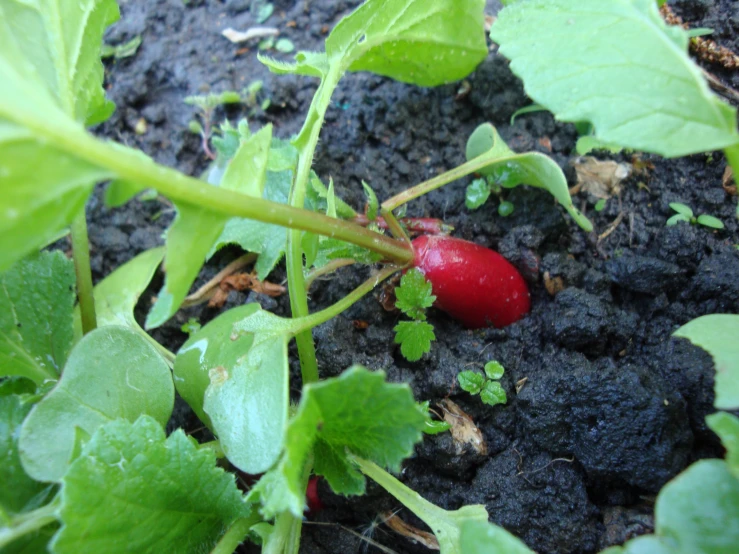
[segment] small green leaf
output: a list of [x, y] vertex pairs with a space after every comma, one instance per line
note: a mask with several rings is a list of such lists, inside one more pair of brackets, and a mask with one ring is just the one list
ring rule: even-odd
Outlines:
[[512, 188], [521, 184], [526, 184], [549, 191], [567, 211], [580, 227], [587, 231], [592, 231], [592, 224], [572, 203], [566, 179], [560, 167], [550, 158], [538, 152], [532, 152], [517, 154], [510, 150], [492, 124], [486, 123], [477, 127], [468, 140], [466, 148], [466, 159], [471, 160], [483, 155], [490, 158], [490, 164], [478, 172], [491, 178], [506, 188]]
[[345, 258], [353, 259], [358, 263], [369, 265], [376, 263], [381, 260], [381, 256], [376, 253], [355, 245], [335, 239], [327, 238], [319, 241], [319, 247], [313, 264], [317, 268], [325, 266], [328, 262], [334, 259]]
[[465, 554], [535, 554], [522, 541], [501, 527], [484, 521], [469, 520], [461, 522], [460, 551]]
[[700, 70], [687, 55], [688, 36], [680, 27], [667, 27], [653, 0], [612, 0], [608, 2], [595, 2], [591, 0], [527, 0], [502, 9], [491, 29], [491, 38], [500, 45], [500, 52], [511, 60], [512, 71], [523, 79], [527, 94], [536, 102], [550, 109], [560, 120], [572, 122], [590, 121], [594, 126], [596, 137], [605, 142], [671, 157], [727, 147], [739, 142], [735, 110], [712, 94]]
[[697, 223], [710, 228], [717, 229], [724, 229], [725, 227], [722, 221], [715, 217], [710, 215], [703, 214], [697, 217]]
[[322, 52], [299, 51], [295, 55], [295, 62], [287, 62], [280, 60], [276, 60], [258, 52], [257, 57], [260, 62], [269, 68], [269, 70], [278, 75], [289, 74], [295, 74], [322, 78], [328, 73], [329, 65], [328, 58], [326, 54]]
[[325, 477], [335, 492], [343, 494], [360, 494], [364, 492], [364, 478], [347, 460], [347, 452], [358, 455], [395, 470], [399, 469], [401, 461], [412, 453], [414, 444], [420, 440], [426, 417], [418, 408], [407, 384], [386, 384], [384, 372], [372, 372], [354, 365], [338, 377], [306, 385], [297, 411], [289, 426], [285, 452], [277, 466], [268, 472], [250, 492], [248, 499], [261, 499], [264, 507], [262, 511], [266, 518], [288, 509], [297, 517], [301, 517], [305, 501], [301, 483], [303, 464], [310, 450], [315, 445], [315, 471]]
[[608, 199], [602, 198], [596, 202], [594, 208], [596, 212], [602, 212], [605, 207]]
[[720, 412], [706, 416], [706, 421], [709, 427], [720, 437], [722, 444], [726, 450], [726, 463], [730, 470], [734, 473], [735, 477], [739, 478], [739, 419], [735, 415], [724, 412]]
[[421, 411], [426, 417], [425, 425], [423, 429], [423, 434], [435, 435], [446, 431], [450, 429], [451, 425], [445, 421], [437, 420], [432, 419], [430, 413], [430, 401], [425, 401], [417, 404]]
[[221, 214], [187, 204], [177, 203], [178, 215], [166, 234], [165, 283], [147, 317], [145, 325], [147, 329], [159, 327], [176, 313], [189, 291], [205, 261], [206, 256], [223, 229], [227, 218]]
[[369, 221], [373, 221], [377, 218], [379, 207], [379, 202], [377, 197], [373, 189], [362, 179], [362, 184], [367, 200], [367, 206], [368, 206], [366, 215]]
[[282, 38], [277, 40], [274, 46], [275, 50], [284, 53], [289, 53], [294, 51], [295, 47], [292, 41], [286, 38]]
[[401, 278], [400, 286], [395, 288], [396, 302], [396, 307], [405, 313], [408, 317], [419, 320], [426, 320], [425, 310], [433, 305], [436, 298], [432, 293], [432, 286], [418, 269], [414, 268], [407, 271], [405, 275]]
[[431, 342], [435, 340], [435, 336], [432, 325], [424, 321], [401, 321], [393, 328], [396, 333], [395, 339], [395, 343], [400, 345], [402, 355], [409, 361], [417, 361], [426, 353], [430, 351], [431, 347]]
[[270, 124], [261, 129], [256, 133], [241, 141], [240, 145], [226, 169], [220, 184], [222, 188], [238, 191], [249, 196], [260, 198], [264, 195], [265, 180], [272, 136], [272, 125]]
[[684, 204], [675, 202], [671, 202], [668, 206], [679, 214], [685, 215], [688, 219], [693, 218], [694, 214], [690, 207]]
[[26, 474], [22, 467], [18, 451], [18, 436], [21, 425], [33, 405], [28, 399], [15, 394], [0, 394], [0, 482], [5, 483], [5, 486], [0, 487], [0, 510], [7, 514], [19, 513], [23, 511], [31, 499], [47, 486], [34, 480]]
[[485, 364], [484, 369], [486, 376], [490, 379], [498, 380], [502, 377], [505, 371], [504, 367], [500, 362], [496, 361], [490, 361]]
[[229, 460], [242, 471], [255, 474], [262, 473], [274, 464], [282, 450], [289, 408], [287, 342], [290, 335], [269, 332], [255, 333], [235, 330], [235, 325], [262, 311], [258, 304], [248, 304], [228, 311], [216, 318], [190, 337], [177, 354], [174, 366], [174, 381], [178, 392], [193, 409], [201, 420], [217, 435]]
[[666, 226], [673, 226], [680, 222], [690, 223], [691, 221], [689, 217], [685, 215], [681, 214], [675, 214], [666, 221]]
[[472, 210], [476, 210], [486, 202], [491, 193], [491, 189], [486, 179], [478, 178], [471, 182], [466, 189], [465, 198], [465, 204], [468, 209]]
[[47, 380], [57, 378], [67, 358], [73, 342], [72, 314], [75, 296], [74, 291], [75, 277], [73, 263], [61, 253], [57, 252], [44, 252], [16, 263], [11, 269], [0, 275], [0, 377], [15, 375], [26, 377], [39, 384]]
[[85, 335], [72, 351], [66, 364], [61, 379], [54, 389], [34, 407], [22, 426], [19, 442], [21, 459], [26, 472], [35, 479], [42, 481], [59, 481], [68, 469], [75, 446], [76, 427], [90, 435], [107, 422], [120, 417], [134, 422], [140, 415], [150, 415], [163, 425], [167, 424], [173, 408], [174, 390], [170, 370], [159, 354], [150, 343], [134, 332], [122, 327], [110, 326], [97, 329]]
[[[236, 244], [246, 251], [260, 254], [255, 267], [258, 279], [264, 280], [283, 256], [285, 251], [287, 240], [287, 229], [280, 226], [237, 217], [229, 219], [225, 226], [210, 250], [207, 257], [210, 257], [218, 250], [229, 244]], [[288, 170], [277, 172], [267, 171], [263, 198], [287, 205], [292, 180], [293, 172]]]
[[51, 549], [57, 554], [75, 554], [94, 551], [99, 554], [117, 554], [123, 551], [151, 554], [166, 552], [210, 552], [227, 526], [237, 518], [252, 516], [252, 508], [244, 502], [232, 475], [217, 467], [214, 453], [209, 449], [200, 449], [180, 429], [166, 439], [161, 424], [144, 415], [135, 423], [119, 420], [108, 423], [97, 431], [63, 479], [60, 515], [63, 526], [52, 542]]
[[490, 406], [494, 406], [500, 404], [505, 404], [507, 401], [507, 395], [498, 381], [486, 381], [483, 386], [480, 396], [482, 402]]
[[515, 121], [518, 116], [523, 115], [530, 113], [535, 113], [544, 111], [548, 110], [544, 107], [535, 103], [530, 105], [520, 108], [513, 113], [510, 120], [510, 125], [513, 126]]
[[181, 326], [181, 331], [189, 335], [191, 335], [198, 332], [203, 327], [197, 319], [198, 318], [190, 317], [188, 321]]
[[501, 201], [498, 207], [498, 214], [502, 217], [508, 217], [514, 212], [515, 208], [514, 204], [508, 201]]
[[142, 38], [139, 34], [128, 41], [117, 45], [103, 44], [101, 51], [101, 58], [105, 59], [111, 57], [118, 60], [133, 56], [137, 51], [142, 42]]
[[462, 389], [472, 394], [478, 394], [481, 392], [482, 388], [486, 381], [484, 376], [472, 370], [461, 371], [457, 376], [457, 379]]
[[[312, 172], [307, 191], [307, 197], [311, 203], [311, 208], [315, 211], [327, 211], [328, 196], [329, 194], [328, 189], [314, 172]], [[335, 207], [337, 216], [343, 219], [352, 219], [357, 215], [356, 211], [347, 204], [341, 198], [334, 196]]]
[[617, 154], [623, 151], [623, 147], [613, 144], [607, 143], [591, 135], [586, 135], [578, 138], [576, 145], [576, 150], [579, 156], [584, 156], [595, 150], [601, 150], [606, 151], [612, 154]]
[[713, 358], [716, 371], [715, 386], [715, 399], [714, 406], [719, 409], [733, 410], [739, 408], [739, 343], [736, 339], [739, 335], [739, 315], [721, 314], [712, 314], [697, 318], [687, 323], [674, 332], [673, 336], [686, 338], [696, 345], [707, 351]]

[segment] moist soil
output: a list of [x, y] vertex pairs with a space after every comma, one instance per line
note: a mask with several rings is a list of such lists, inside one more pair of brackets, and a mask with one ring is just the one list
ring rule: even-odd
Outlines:
[[[465, 208], [464, 193], [469, 177], [410, 203], [408, 215], [439, 217], [455, 227], [454, 235], [498, 250], [524, 272], [531, 288], [532, 310], [523, 320], [504, 329], [467, 330], [438, 311], [429, 313], [438, 337], [430, 353], [414, 364], [403, 359], [393, 342], [393, 328], [401, 316], [382, 307], [377, 290], [336, 319], [314, 330], [322, 377], [335, 376], [354, 363], [386, 371], [390, 381], [410, 383], [416, 398], [436, 402], [449, 397], [469, 414], [486, 438], [487, 455], [458, 450], [448, 433], [425, 437], [399, 478], [432, 502], [451, 510], [470, 503], [484, 503], [493, 521], [516, 534], [537, 552], [590, 553], [653, 530], [653, 502], [661, 487], [696, 459], [723, 455], [717, 439], [703, 421], [712, 410], [713, 366], [707, 353], [670, 335], [682, 324], [707, 313], [736, 313], [739, 302], [736, 201], [721, 185], [726, 162], [720, 152], [670, 160], [632, 152], [609, 157], [636, 166], [601, 212], [594, 211], [594, 199], [582, 193], [573, 197], [596, 225], [591, 235], [578, 228], [546, 193], [523, 186], [507, 192], [506, 199], [516, 204], [513, 216], [501, 218], [494, 199], [475, 212]], [[251, 0], [121, 0], [122, 19], [107, 33], [106, 42], [116, 45], [140, 35], [143, 41], [134, 56], [106, 62], [106, 85], [118, 111], [96, 132], [144, 151], [159, 162], [196, 176], [208, 166], [199, 138], [187, 129], [196, 111], [182, 100], [188, 95], [243, 89], [256, 80], [264, 81], [256, 103], [269, 99], [269, 108], [239, 105], [217, 110], [213, 120], [248, 118], [252, 130], [272, 122], [277, 137], [288, 138], [299, 130], [317, 82], [309, 78], [271, 75], [256, 59], [256, 41], [233, 45], [219, 33], [228, 26], [242, 31], [257, 25], [258, 2]], [[522, 115], [510, 126], [511, 114], [530, 103], [506, 62], [492, 51], [466, 82], [426, 90], [365, 73], [347, 75], [335, 93], [318, 146], [314, 168], [325, 181], [332, 177], [341, 196], [358, 209], [363, 206], [362, 179], [384, 198], [463, 162], [465, 141], [477, 124], [491, 121], [514, 151], [543, 151], [560, 164], [573, 185], [576, 129], [544, 113]], [[300, 552], [308, 553], [380, 552], [361, 535], [401, 554], [428, 551], [381, 524], [381, 512], [394, 511], [411, 524], [424, 526], [381, 489], [369, 482], [367, 496], [349, 499], [333, 495], [322, 482], [323, 511], [307, 518]], [[99, 189], [88, 204], [93, 271], [96, 282], [141, 251], [157, 246], [175, 214], [165, 202], [136, 200], [117, 210], [104, 207]], [[356, 0], [277, 0], [265, 25], [274, 26], [299, 49], [318, 50], [336, 22], [360, 3]], [[688, 0], [670, 4], [693, 27], [711, 27], [718, 43], [739, 52], [739, 6], [730, 0]], [[456, 386], [456, 374], [494, 359], [504, 364], [508, 403], [490, 408]], [[338, 300], [367, 276], [367, 271], [346, 269], [311, 288], [314, 310]], [[197, 307], [182, 311], [152, 335], [174, 352], [187, 339], [180, 326], [193, 316], [205, 324], [223, 310]], [[722, 219], [727, 229], [720, 231], [684, 223], [667, 228], [673, 201]], [[224, 309], [254, 301], [281, 315], [289, 315], [288, 299], [232, 291]], [[202, 434], [202, 426], [181, 400], [170, 425]], [[227, 248], [206, 264], [197, 287], [241, 253]], [[703, 65], [727, 85], [738, 87], [739, 75], [716, 65]], [[143, 297], [138, 310], [142, 318], [162, 283], [160, 276]], [[292, 362], [293, 392], [296, 400], [301, 386], [297, 364]], [[285, 268], [278, 266], [270, 280], [282, 282]], [[500, 5], [489, 1], [487, 12], [494, 14]]]

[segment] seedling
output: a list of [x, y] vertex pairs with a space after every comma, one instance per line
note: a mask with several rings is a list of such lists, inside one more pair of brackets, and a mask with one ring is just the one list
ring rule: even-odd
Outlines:
[[467, 370], [459, 373], [457, 378], [461, 388], [473, 395], [479, 394], [482, 402], [490, 406], [507, 403], [507, 396], [499, 381], [502, 377], [504, 373], [504, 368], [498, 361], [490, 361], [485, 364], [484, 368], [485, 376], [471, 370]]
[[426, 321], [426, 309], [432, 306], [437, 297], [432, 294], [432, 286], [418, 269], [411, 269], [402, 277], [400, 286], [395, 289], [396, 299], [396, 307], [408, 316], [413, 321], [403, 321], [397, 324], [394, 330], [396, 332], [395, 343], [400, 344], [401, 352], [408, 361], [417, 361], [431, 349], [431, 343], [435, 338], [433, 326]]
[[724, 223], [712, 215], [702, 214], [697, 217], [695, 217], [691, 207], [681, 203], [673, 202], [669, 204], [670, 208], [677, 212], [677, 213], [668, 219], [666, 223], [667, 226], [673, 226], [681, 222], [686, 222], [695, 225], [703, 225], [703, 226], [715, 229], [725, 229]]
[[482, 206], [489, 198], [492, 193], [501, 199], [498, 206], [498, 214], [502, 217], [507, 217], [513, 213], [515, 206], [510, 202], [502, 199], [502, 189], [491, 175], [487, 177], [474, 179], [466, 189], [465, 198], [465, 204], [468, 209], [472, 210], [476, 210]]
[[[0, 499], [0, 548], [67, 554], [135, 545], [141, 552], [233, 552], [246, 537], [260, 535], [265, 554], [297, 553], [311, 473], [321, 475], [336, 494], [362, 495], [368, 475], [434, 530], [442, 554], [476, 554], [486, 547], [508, 552], [530, 552], [519, 540], [487, 523], [488, 513], [480, 504], [448, 512], [426, 501], [392, 476], [428, 428], [428, 410], [419, 409], [407, 385], [387, 383], [384, 373], [353, 366], [336, 378], [320, 380], [312, 329], [343, 312], [385, 280], [401, 271], [418, 283], [398, 295], [416, 326], [431, 302], [469, 327], [508, 325], [526, 315], [530, 302], [526, 285], [504, 258], [475, 244], [445, 236], [420, 236], [411, 243], [398, 219], [405, 203], [475, 172], [505, 189], [524, 184], [548, 190], [581, 228], [591, 232], [592, 224], [574, 207], [560, 166], [541, 153], [513, 153], [490, 124], [481, 124], [467, 140], [467, 162], [381, 202], [369, 192], [365, 221], [312, 171], [315, 150], [334, 89], [347, 72], [368, 71], [423, 87], [464, 79], [487, 55], [482, 0], [369, 0], [339, 23], [327, 38], [325, 52], [297, 52], [293, 64], [259, 57], [274, 73], [310, 76], [320, 81], [300, 133], [289, 140], [276, 138], [270, 125], [251, 133], [247, 123], [222, 125], [210, 151], [210, 117], [218, 104], [243, 101], [236, 92], [187, 99], [202, 113], [203, 149], [216, 160], [202, 181], [160, 165], [136, 150], [91, 136], [84, 128], [107, 120], [115, 107], [105, 98], [99, 54], [105, 28], [119, 16], [114, 0], [60, 0], [32, 5], [14, 0], [0, 3], [0, 183], [4, 193], [0, 219], [0, 376], [2, 471], [14, 484]], [[491, 32], [534, 100], [568, 121], [591, 120], [598, 140], [671, 156], [722, 148], [739, 175], [739, 144], [734, 111], [715, 98], [685, 53], [685, 34], [660, 23], [652, 2], [594, 3], [590, 0], [506, 2]], [[144, 323], [149, 330], [165, 323], [182, 306], [206, 258], [228, 243], [258, 255], [254, 270], [261, 281], [285, 257], [292, 318], [280, 318], [251, 303], [227, 311], [195, 332], [175, 356], [146, 333], [132, 315], [136, 304], [163, 259], [166, 279]], [[109, 181], [106, 200], [115, 206], [150, 188], [170, 200], [178, 215], [166, 235], [166, 246], [144, 252], [92, 288], [84, 204], [95, 183]], [[311, 313], [305, 277], [360, 263], [373, 265], [370, 278], [334, 304]], [[176, 390], [218, 440], [201, 445], [181, 430], [165, 436]], [[291, 411], [288, 345], [295, 338], [303, 381], [300, 404]], [[75, 266], [62, 255], [37, 252], [70, 226]], [[217, 457], [243, 472], [262, 476], [245, 497]], [[488, 366], [478, 394], [488, 403], [499, 397], [496, 367]], [[671, 67], [673, 80], [654, 73], [652, 67]], [[633, 48], [615, 53], [602, 45], [631, 44]], [[410, 358], [427, 348], [416, 340]], [[57, 13], [64, 13], [64, 32], [59, 32]], [[570, 24], [591, 11], [582, 26]], [[650, 52], [649, 68], [639, 57]], [[552, 86], [566, 77], [568, 87]]]

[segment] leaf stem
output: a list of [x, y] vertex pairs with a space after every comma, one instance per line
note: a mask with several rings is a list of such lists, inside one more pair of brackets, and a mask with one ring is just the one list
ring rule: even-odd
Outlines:
[[305, 278], [306, 290], [309, 290], [315, 280], [319, 278], [334, 272], [343, 267], [355, 264], [355, 260], [351, 258], [337, 258], [330, 261], [325, 265], [312, 270], [307, 273]]
[[[723, 149], [728, 162], [732, 170], [734, 177], [735, 184], [739, 185], [739, 143], [738, 143]], [[739, 219], [739, 205], [738, 203], [736, 214]]]
[[45, 526], [56, 521], [56, 516], [58, 507], [57, 502], [54, 501], [42, 507], [27, 513], [16, 516], [10, 526], [0, 528], [0, 549], [25, 535], [40, 529]]
[[437, 176], [405, 190], [385, 201], [381, 205], [383, 210], [392, 211], [412, 200], [439, 188], [447, 184], [488, 166], [495, 160], [495, 156], [491, 156], [485, 153], [465, 163]]
[[211, 552], [211, 554], [232, 554], [245, 539], [251, 527], [261, 520], [257, 513], [248, 517], [241, 518], [234, 521], [226, 532], [221, 538]]
[[95, 329], [97, 325], [90, 262], [89, 244], [85, 210], [84, 206], [73, 220], [71, 227], [71, 239], [76, 277], [77, 293], [80, 309], [82, 332], [86, 334]]

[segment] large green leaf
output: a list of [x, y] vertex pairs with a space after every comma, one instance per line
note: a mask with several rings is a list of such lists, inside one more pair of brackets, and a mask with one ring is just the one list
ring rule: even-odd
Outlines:
[[0, 482], [5, 483], [0, 488], [0, 509], [7, 514], [20, 513], [32, 498], [48, 485], [32, 480], [23, 470], [18, 452], [18, 435], [21, 425], [32, 406], [31, 402], [27, 401], [19, 395], [13, 394], [7, 395], [0, 393]]
[[484, 154], [491, 158], [491, 164], [480, 170], [480, 173], [494, 179], [504, 188], [512, 188], [521, 184], [525, 184], [546, 190], [551, 193], [577, 223], [586, 231], [592, 231], [592, 224], [573, 204], [566, 179], [560, 167], [550, 158], [538, 152], [529, 152], [521, 154], [514, 153], [500, 137], [493, 125], [487, 123], [478, 126], [468, 139], [466, 150], [466, 156], [469, 161]]
[[483, 20], [485, 0], [368, 0], [351, 14], [340, 21], [326, 40], [326, 54], [313, 52], [298, 52], [295, 57], [296, 62], [292, 64], [261, 58], [276, 73], [294, 73], [319, 77], [327, 75], [331, 66], [340, 71], [369, 71], [421, 86], [433, 86], [458, 80], [470, 74], [487, 54]]
[[73, 342], [73, 330], [72, 321], [75, 277], [73, 263], [60, 252], [44, 252], [26, 260], [19, 261], [11, 269], [0, 275], [0, 376], [18, 375], [28, 378], [39, 384], [48, 379], [56, 379], [65, 363]]
[[300, 518], [305, 503], [304, 492], [301, 488], [303, 467], [310, 451], [315, 446], [315, 472], [326, 477], [334, 491], [344, 494], [360, 494], [364, 492], [364, 479], [347, 458], [347, 451], [398, 470], [401, 461], [412, 453], [414, 444], [421, 439], [426, 416], [418, 409], [408, 385], [388, 384], [384, 372], [371, 372], [359, 366], [352, 366], [339, 377], [305, 385], [300, 405], [288, 428], [285, 452], [277, 466], [266, 474], [252, 490], [250, 497], [262, 499], [263, 514], [269, 517], [287, 509]]
[[239, 322], [262, 311], [258, 304], [250, 304], [230, 310], [209, 323], [191, 337], [178, 352], [174, 367], [174, 379], [177, 390], [198, 416], [218, 437], [225, 454], [234, 465], [243, 471], [255, 474], [262, 473], [274, 464], [282, 449], [286, 428], [289, 403], [287, 343], [291, 335], [287, 333], [271, 332], [254, 333], [237, 331], [234, 326]]
[[520, 539], [500, 527], [483, 521], [468, 520], [462, 522], [461, 529], [460, 544], [461, 552], [465, 554], [534, 554]]
[[103, 30], [118, 17], [118, 9], [114, 0], [28, 0], [5, 0], [0, 5], [0, 140], [0, 191], [3, 196], [3, 206], [0, 210], [0, 271], [55, 237], [80, 211], [95, 182], [112, 177], [112, 173], [80, 159], [48, 138], [50, 134], [73, 145], [77, 135], [84, 134], [83, 123], [92, 124], [106, 119], [112, 111], [112, 104], [105, 100], [102, 84], [103, 70], [99, 55]]
[[113, 419], [122, 418], [132, 421], [145, 414], [153, 417], [163, 425], [168, 421], [173, 408], [174, 392], [170, 370], [154, 347], [138, 334], [124, 327], [110, 326], [97, 329], [86, 335], [72, 350], [59, 383], [49, 394], [34, 407], [22, 426], [20, 437], [20, 452], [23, 465], [29, 475], [40, 481], [59, 481], [78, 451], [80, 441], [91, 435], [101, 426]]
[[272, 124], [266, 126], [240, 144], [232, 159], [226, 168], [220, 186], [232, 190], [236, 190], [253, 197], [262, 197], [265, 185], [265, 179], [272, 136]]
[[594, 125], [596, 137], [603, 142], [670, 156], [676, 156], [723, 148], [739, 142], [739, 135], [736, 130], [736, 111], [712, 94], [699, 69], [687, 56], [688, 34], [680, 28], [667, 26], [661, 18], [654, 0], [528, 0], [503, 8], [492, 28], [490, 37], [500, 44], [500, 52], [510, 59], [513, 72], [523, 79], [526, 91], [533, 100], [549, 109], [561, 120], [573, 122], [589, 121]]
[[713, 357], [716, 371], [714, 388], [715, 392], [714, 407], [721, 409], [739, 409], [739, 343], [737, 339], [739, 335], [739, 315], [727, 314], [713, 314], [697, 318], [687, 323], [674, 332], [674, 336], [686, 338], [696, 345], [706, 350]]
[[239, 517], [249, 517], [252, 511], [236, 487], [233, 475], [218, 468], [212, 450], [200, 448], [180, 430], [166, 438], [159, 423], [146, 415], [133, 422], [118, 420], [109, 423], [99, 429], [63, 478], [60, 515], [63, 526], [52, 542], [51, 551], [57, 554], [78, 554], [84, 552], [107, 554], [134, 552], [144, 554], [209, 552], [230, 523]]

